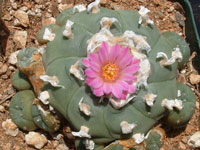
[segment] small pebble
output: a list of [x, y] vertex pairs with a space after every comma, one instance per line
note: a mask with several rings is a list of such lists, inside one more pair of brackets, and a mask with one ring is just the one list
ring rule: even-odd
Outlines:
[[200, 83], [200, 75], [192, 74], [191, 74], [189, 78], [191, 83], [192, 84], [196, 84]]
[[36, 132], [29, 132], [29, 133], [25, 135], [25, 139], [26, 143], [33, 146], [38, 149], [41, 149], [47, 142], [47, 138], [42, 134], [40, 134]]
[[28, 7], [24, 6], [19, 9], [25, 12], [28, 10]]
[[0, 75], [5, 74], [7, 72], [8, 68], [9, 67], [5, 64], [1, 65], [0, 66]]
[[1, 113], [5, 112], [5, 107], [1, 105], [0, 106], [0, 112], [3, 112]]
[[21, 10], [17, 10], [14, 14], [14, 15], [18, 20], [20, 24], [21, 25], [25, 27], [28, 27], [29, 25], [29, 18], [27, 13]]
[[200, 146], [200, 131], [198, 131], [192, 135], [188, 141], [188, 143], [187, 144], [192, 147], [195, 148], [199, 148]]
[[[17, 64], [17, 56], [20, 51], [19, 49], [18, 51], [16, 51], [10, 54], [8, 61], [10, 64], [15, 65]], [[9, 68], [12, 67], [11, 65]], [[11, 70], [11, 69], [10, 68], [10, 70]]]
[[7, 21], [10, 21], [13, 17], [9, 14], [7, 14], [3, 16], [3, 19]]
[[13, 40], [17, 46], [17, 47], [22, 49], [25, 48], [27, 40], [28, 35], [27, 31], [18, 31], [16, 30], [13, 37]]
[[10, 119], [6, 119], [8, 120], [2, 122], [2, 128], [6, 131], [4, 132], [8, 135], [15, 136], [18, 134], [19, 130], [15, 123]]
[[69, 150], [69, 148], [64, 144], [59, 144], [56, 148], [56, 150]]

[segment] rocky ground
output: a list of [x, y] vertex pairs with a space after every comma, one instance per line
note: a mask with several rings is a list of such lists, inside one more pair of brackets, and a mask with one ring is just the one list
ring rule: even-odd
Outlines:
[[[42, 26], [55, 23], [55, 17], [63, 10], [73, 6], [76, 4], [81, 3], [86, 5], [93, 0], [42, 0], [44, 1], [36, 0], [4, 0], [2, 4], [0, 39], [0, 43], [1, 47], [0, 52], [0, 123], [10, 118], [9, 113], [9, 105], [11, 97], [17, 92], [12, 86], [11, 78], [16, 69], [15, 62], [12, 58], [12, 54], [17, 51], [22, 49], [27, 46], [39, 47], [37, 40], [37, 32]], [[139, 10], [139, 6], [144, 6], [150, 9], [151, 11], [150, 17], [158, 26], [161, 32], [169, 30], [176, 32], [185, 38], [185, 22], [184, 11], [182, 7], [178, 2], [171, 0], [102, 0], [100, 5], [113, 9], [134, 9]], [[166, 131], [167, 133], [164, 145], [162, 149], [165, 150], [169, 149], [172, 150], [190, 150], [195, 149], [190, 147], [187, 144], [189, 137], [199, 130], [199, 97], [200, 95], [198, 85], [200, 78], [197, 71], [193, 68], [193, 60], [196, 54], [194, 52], [191, 58], [185, 69], [180, 72], [178, 79], [191, 87], [195, 92], [197, 97], [196, 110], [194, 115], [186, 128], [177, 129], [169, 128], [162, 126]], [[29, 146], [25, 141], [25, 136], [27, 132], [20, 130], [18, 134], [14, 137], [7, 134], [1, 125], [0, 127], [0, 150], [31, 150], [35, 148]], [[43, 149], [46, 150], [56, 149], [57, 150], [74, 149], [73, 140], [69, 140], [68, 138], [62, 138], [62, 136], [55, 138], [55, 136], [43, 133], [47, 138], [46, 143]], [[199, 50], [191, 50], [195, 52]], [[42, 134], [42, 131], [38, 132]]]

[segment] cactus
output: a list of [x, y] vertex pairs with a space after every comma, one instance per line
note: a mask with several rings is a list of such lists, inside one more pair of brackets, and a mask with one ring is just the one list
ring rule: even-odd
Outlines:
[[[33, 48], [26, 48], [19, 53], [18, 58], [18, 67], [20, 71], [28, 77], [26, 78], [18, 75], [14, 76], [13, 83], [18, 90], [27, 90], [17, 93], [12, 99], [10, 109], [12, 118], [17, 125], [24, 130], [26, 125], [26, 130], [34, 130], [36, 126], [50, 132], [58, 131], [59, 125], [58, 117], [53, 117], [54, 113], [48, 112], [51, 117], [46, 114], [46, 110], [41, 109], [42, 104], [36, 100], [33, 104], [24, 104], [22, 95], [30, 95], [34, 100], [33, 94], [27, 89], [30, 89], [27, 79], [31, 82], [37, 99], [42, 91], [48, 91], [49, 96], [48, 99], [49, 103], [53, 108], [64, 116], [71, 125], [75, 136], [83, 126], [88, 128], [87, 136], [82, 136], [77, 144], [77, 148], [87, 140], [92, 140], [95, 144], [95, 149], [100, 149], [112, 141], [133, 138], [135, 134], [142, 135], [147, 134], [161, 118], [166, 118], [166, 124], [171, 125], [182, 125], [187, 123], [193, 114], [195, 107], [195, 96], [190, 88], [176, 80], [177, 70], [182, 68], [189, 58], [190, 52], [188, 45], [178, 34], [171, 32], [160, 33], [155, 24], [137, 24], [141, 16], [137, 11], [131, 10], [113, 10], [102, 8], [96, 13], [86, 11], [75, 12], [73, 8], [69, 8], [61, 13], [57, 18], [55, 25], [45, 27], [38, 33], [38, 41], [42, 44], [47, 43], [47, 46], [42, 54]], [[101, 39], [105, 38], [106, 43], [111, 46], [117, 44], [127, 47], [132, 51], [134, 57], [140, 60], [140, 70], [144, 71], [143, 73], [138, 71], [137, 75], [142, 74], [145, 79], [139, 85], [139, 76], [135, 91], [128, 96], [129, 100], [120, 100], [127, 102], [123, 107], [113, 104], [110, 95], [98, 96], [93, 93], [93, 89], [85, 81], [85, 75], [81, 74], [86, 68], [82, 60], [88, 57], [91, 53], [95, 53], [103, 45]], [[151, 134], [152, 138], [148, 138], [146, 142], [150, 149], [155, 146], [156, 140], [159, 136]], [[128, 131], [122, 131], [122, 121], [126, 121], [127, 125], [136, 124]], [[24, 120], [31, 121], [32, 126], [28, 127], [25, 122], [17, 121], [15, 116], [21, 117], [20, 112]], [[47, 27], [53, 36], [49, 40], [43, 37]], [[123, 149], [124, 145], [118, 144], [113, 146], [111, 145], [109, 149]], [[23, 117], [23, 110], [30, 108], [32, 106], [32, 112]], [[78, 74], [69, 71], [74, 64]], [[81, 109], [81, 103], [87, 108], [88, 113]], [[16, 107], [20, 103], [21, 111], [15, 111]], [[72, 21], [71, 26], [67, 26], [67, 21]], [[110, 42], [105, 32], [110, 34]], [[145, 73], [145, 65], [149, 71]], [[156, 148], [160, 147], [161, 143], [158, 143]], [[146, 101], [154, 100], [151, 104]], [[96, 35], [101, 35], [99, 40]], [[101, 45], [95, 45], [98, 41]], [[128, 39], [129, 43], [123, 39]], [[172, 52], [177, 52], [178, 56]], [[19, 87], [18, 82], [22, 82]], [[68, 29], [66, 34], [63, 32]], [[53, 84], [48, 80], [52, 80]]]

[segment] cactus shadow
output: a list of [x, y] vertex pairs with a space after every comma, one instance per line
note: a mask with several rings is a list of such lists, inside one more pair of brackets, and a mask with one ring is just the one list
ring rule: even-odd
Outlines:
[[200, 52], [198, 52], [196, 57], [192, 60], [192, 64], [194, 68], [198, 71], [199, 74], [200, 72], [200, 64], [199, 66], [200, 62]]
[[166, 122], [166, 118], [162, 118], [164, 119], [161, 119], [161, 128], [165, 130], [166, 136], [168, 138], [173, 138], [179, 135], [185, 131], [186, 127], [186, 125], [180, 126], [169, 126]]

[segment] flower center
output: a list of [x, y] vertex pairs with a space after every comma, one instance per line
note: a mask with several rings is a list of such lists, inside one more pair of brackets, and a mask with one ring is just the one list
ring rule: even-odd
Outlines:
[[113, 81], [116, 79], [119, 69], [117, 66], [117, 65], [109, 63], [107, 64], [103, 67], [103, 74], [104, 78], [108, 80]]

